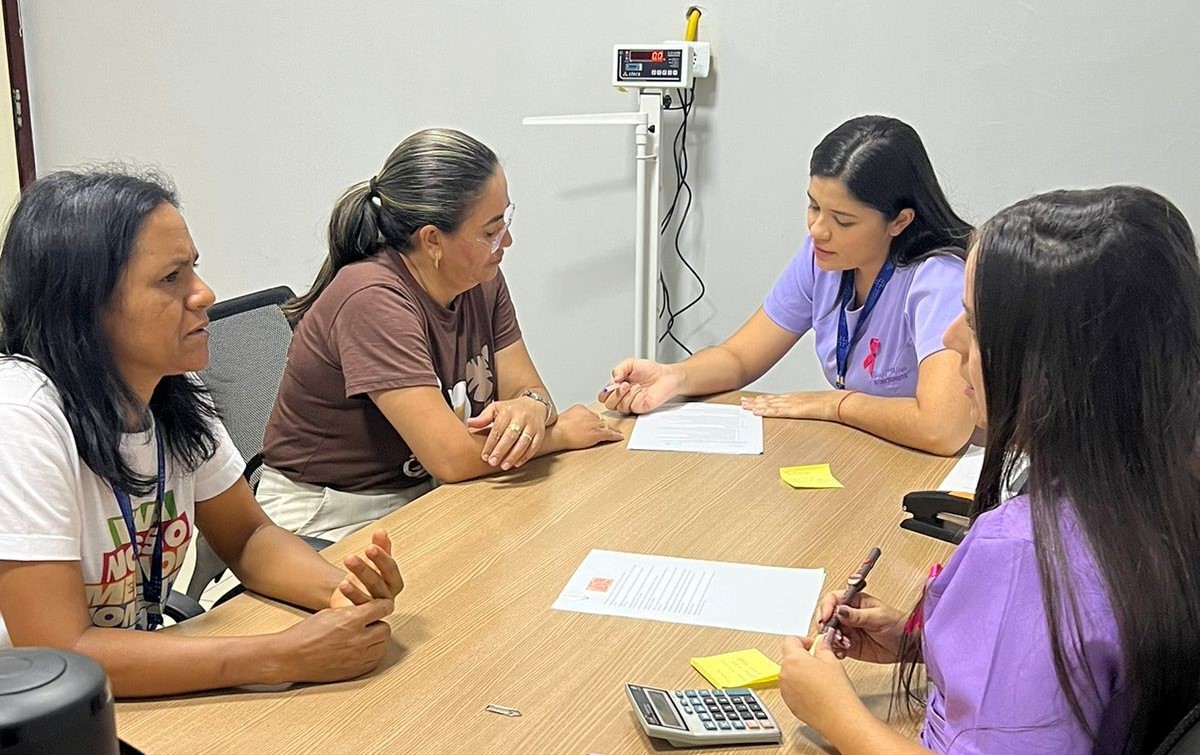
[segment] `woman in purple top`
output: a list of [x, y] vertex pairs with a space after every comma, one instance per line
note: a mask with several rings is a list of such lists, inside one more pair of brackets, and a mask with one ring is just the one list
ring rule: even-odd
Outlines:
[[[824, 597], [818, 611], [823, 624], [837, 611], [839, 627], [815, 639], [786, 640], [780, 691], [790, 709], [845, 753], [906, 752], [1070, 753], [1150, 751], [1200, 700], [1200, 505], [1200, 468], [1197, 457], [1200, 399], [1200, 270], [1193, 233], [1175, 205], [1145, 188], [1113, 187], [1099, 190], [1054, 192], [1023, 201], [1001, 212], [981, 229], [968, 262], [964, 313], [945, 334], [946, 345], [958, 353], [978, 423], [987, 430], [987, 449], [970, 531], [945, 568], [928, 582], [923, 600], [908, 616], [865, 594], [841, 606], [835, 593]], [[841, 667], [844, 656], [900, 666], [897, 679], [911, 696], [914, 664], [924, 663], [929, 685], [920, 746], [890, 730], [860, 703]], [[1025, 493], [1001, 504], [999, 494], [1020, 456], [1029, 460]]]
[[674, 365], [630, 358], [617, 365], [599, 398], [610, 409], [632, 414], [649, 412], [674, 396], [698, 396], [742, 388], [766, 374], [810, 329], [814, 331], [817, 356], [833, 390], [745, 398], [742, 405], [760, 415], [838, 421], [904, 445], [946, 456], [960, 450], [971, 434], [970, 405], [961, 393], [956, 358], [941, 345], [941, 335], [961, 310], [960, 296], [966, 245], [972, 228], [954, 213], [940, 187], [921, 139], [911, 127], [893, 118], [862, 116], [844, 123], [826, 136], [814, 151], [810, 163], [808, 226], [810, 234], [761, 307], [730, 339]]

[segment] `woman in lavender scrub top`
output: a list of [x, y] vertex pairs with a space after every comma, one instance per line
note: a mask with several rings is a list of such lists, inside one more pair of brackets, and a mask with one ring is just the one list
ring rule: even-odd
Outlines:
[[[1015, 204], [984, 225], [969, 257], [963, 315], [947, 331], [944, 341], [958, 356], [977, 420], [987, 431], [987, 447], [971, 529], [942, 572], [935, 569], [922, 600], [908, 616], [865, 594], [842, 606], [834, 593], [824, 597], [817, 612], [824, 623], [837, 611], [839, 627], [814, 639], [785, 640], [780, 690], [787, 707], [844, 753], [910, 752], [1015, 753], [1151, 752], [1200, 699], [1200, 505], [1200, 469], [1197, 440], [1200, 417], [1200, 269], [1194, 235], [1176, 206], [1146, 188], [1112, 187], [1098, 190], [1054, 192]], [[919, 746], [891, 730], [860, 703], [841, 666], [846, 655], [873, 663], [899, 663], [900, 686], [912, 696], [915, 664], [923, 664], [929, 683]], [[1030, 461], [1024, 494], [1000, 503], [1002, 486], [1021, 456]]]
[[903, 445], [942, 455], [954, 454], [971, 436], [970, 404], [962, 394], [955, 356], [943, 348], [940, 337], [959, 313], [965, 253], [971, 227], [954, 213], [940, 187], [923, 144], [913, 128], [892, 117], [862, 116], [843, 123], [823, 139], [811, 156], [807, 222], [810, 233], [760, 308], [732, 337], [677, 364], [661, 364], [645, 359], [626, 359], [612, 370], [612, 379], [598, 397], [608, 408], [625, 413], [649, 412], [675, 396], [699, 396], [742, 388], [766, 374], [810, 329], [814, 331], [817, 356], [832, 390], [743, 398], [743, 406], [762, 416], [838, 421]]

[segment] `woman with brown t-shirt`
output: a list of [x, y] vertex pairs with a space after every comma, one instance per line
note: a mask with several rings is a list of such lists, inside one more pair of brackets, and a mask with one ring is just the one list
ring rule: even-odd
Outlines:
[[283, 307], [295, 329], [287, 366], [266, 433], [258, 501], [277, 524], [301, 534], [337, 539], [427, 492], [438, 481], [456, 482], [519, 467], [536, 456], [622, 438], [586, 407], [574, 406], [559, 417], [524, 344], [500, 265], [511, 238], [512, 205], [496, 154], [480, 142], [456, 130], [430, 129], [409, 136], [393, 152], [378, 175], [350, 189], [335, 206], [329, 228], [329, 253], [311, 289]]

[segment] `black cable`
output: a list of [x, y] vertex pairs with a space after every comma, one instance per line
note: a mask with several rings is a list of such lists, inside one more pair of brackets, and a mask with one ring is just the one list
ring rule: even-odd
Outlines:
[[660, 224], [660, 236], [666, 233], [679, 208], [680, 197], [687, 193], [673, 239], [674, 249], [678, 258], [696, 280], [700, 287], [699, 293], [679, 310], [673, 310], [670, 305], [670, 292], [663, 275], [659, 272], [659, 281], [664, 301], [658, 317], [667, 314], [667, 322], [663, 333], [658, 340], [659, 344], [668, 337], [689, 355], [693, 353], [672, 331], [677, 318], [700, 301], [706, 292], [706, 286], [701, 276], [682, 253], [680, 242], [684, 226], [689, 216], [693, 198], [693, 192], [687, 178], [689, 159], [687, 152], [687, 132], [695, 97], [694, 89], [680, 89], [680, 103], [678, 107], [670, 107], [670, 98], [666, 95], [667, 109], [680, 109], [683, 114], [672, 145], [676, 177], [676, 185], [674, 197]]
[[[661, 319], [664, 313], [670, 310], [670, 292], [664, 277], [660, 271], [658, 275], [659, 288], [662, 296], [662, 301], [658, 312], [657, 313], [657, 318]], [[663, 109], [667, 111], [678, 110], [685, 110], [682, 94], [680, 98], [680, 104], [672, 106], [673, 101], [670, 93], [664, 93], [663, 98]], [[665, 232], [674, 206], [668, 211], [666, 219], [660, 225], [660, 236]], [[661, 336], [658, 341], [661, 342], [662, 338]]]
[[[673, 200], [660, 225], [660, 236], [666, 232], [678, 206], [679, 199], [685, 189], [689, 192], [689, 204], [691, 191], [686, 179], [687, 168], [686, 141], [687, 127], [694, 95], [689, 99], [687, 90], [679, 90], [683, 115], [672, 146], [676, 176], [676, 189]], [[692, 351], [674, 335], [673, 330], [677, 314], [667, 305], [668, 320], [664, 332], [658, 339], [659, 344], [668, 337], [690, 355]], [[679, 233], [674, 237], [676, 253], [682, 259], [678, 245]], [[663, 288], [667, 289], [665, 280], [660, 272], [660, 278]], [[669, 300], [669, 293], [665, 298]]]
[[663, 94], [663, 100], [664, 104], [663, 109], [665, 111], [676, 111], [683, 110], [683, 104], [672, 106], [673, 100], [669, 94]]
[[[686, 97], [687, 90], [681, 90], [681, 108], [684, 112], [683, 119], [673, 141], [672, 152], [675, 158], [674, 165], [676, 173], [676, 191], [671, 205], [660, 222], [660, 235], [666, 232], [675, 211], [679, 198], [681, 185], [686, 182], [687, 160], [685, 142], [687, 127], [687, 123], [691, 108], [691, 103]], [[681, 150], [683, 158], [681, 163], [680, 159]]]
[[[679, 243], [683, 227], [690, 212], [693, 198], [691, 187], [686, 181], [686, 174], [682, 184], [687, 193], [687, 199], [679, 223], [676, 228], [675, 243], [675, 251], [680, 260], [696, 280], [700, 287], [700, 291], [690, 302], [675, 312], [676, 318], [696, 305], [703, 297], [706, 291], [706, 286], [701, 276], [682, 254]], [[687, 158], [685, 144], [683, 159], [686, 171]]]

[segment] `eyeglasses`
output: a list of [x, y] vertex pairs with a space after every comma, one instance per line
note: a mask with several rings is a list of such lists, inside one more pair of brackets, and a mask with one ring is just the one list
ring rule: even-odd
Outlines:
[[495, 254], [499, 250], [504, 238], [512, 224], [515, 207], [515, 204], [510, 203], [506, 207], [502, 217], [502, 225], [499, 229], [483, 238], [479, 239], [482, 243], [488, 246], [491, 254]]

